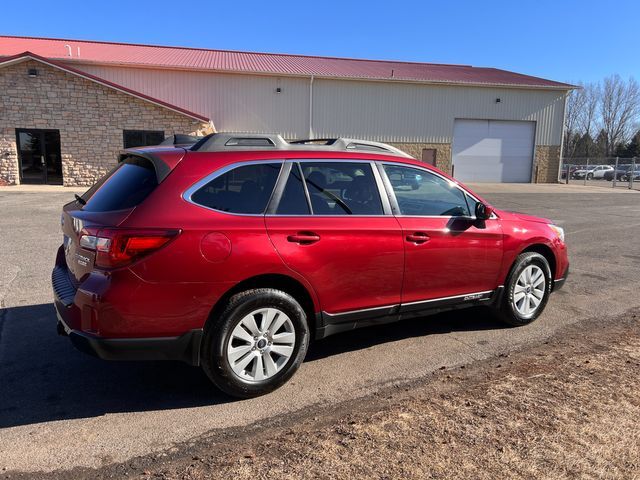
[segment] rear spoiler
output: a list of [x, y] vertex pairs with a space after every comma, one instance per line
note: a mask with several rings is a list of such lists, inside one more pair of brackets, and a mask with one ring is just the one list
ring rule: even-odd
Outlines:
[[187, 151], [183, 148], [172, 147], [174, 148], [133, 149], [122, 150], [118, 158], [118, 163], [122, 162], [129, 157], [140, 157], [148, 160], [153, 164], [156, 174], [158, 183], [161, 183], [171, 172], [183, 158]]

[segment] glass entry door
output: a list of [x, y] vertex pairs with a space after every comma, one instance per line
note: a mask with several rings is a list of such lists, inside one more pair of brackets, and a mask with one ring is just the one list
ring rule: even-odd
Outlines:
[[60, 137], [59, 130], [27, 129], [16, 129], [17, 144], [20, 167], [20, 179], [21, 183], [40, 184], [56, 184], [60, 185], [63, 183], [62, 174], [62, 166], [60, 150]]

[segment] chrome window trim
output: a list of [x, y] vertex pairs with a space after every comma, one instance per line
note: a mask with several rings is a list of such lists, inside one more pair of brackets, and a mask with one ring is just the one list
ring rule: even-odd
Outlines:
[[[305, 218], [309, 217], [322, 218], [384, 218], [391, 217], [416, 218], [439, 218], [443, 219], [460, 218], [467, 218], [473, 220], [477, 220], [476, 216], [412, 215], [394, 214], [389, 195], [396, 196], [393, 187], [389, 193], [385, 185], [385, 180], [390, 182], [382, 167], [382, 174], [377, 166], [392, 165], [418, 169], [434, 175], [448, 182], [478, 202], [481, 202], [477, 197], [469, 192], [456, 181], [454, 182], [434, 171], [420, 166], [405, 163], [374, 160], [338, 158], [334, 159], [320, 159], [298, 158], [293, 159], [279, 158], [269, 159], [242, 161], [231, 163], [207, 175], [194, 183], [183, 192], [182, 197], [185, 201], [201, 208], [225, 215], [255, 217], [296, 217]], [[284, 170], [284, 163], [337, 163], [344, 162], [369, 164], [373, 172], [384, 213], [380, 215], [317, 215], [312, 213], [312, 207], [310, 207], [311, 214], [287, 215], [265, 213], [270, 208], [275, 189], [280, 181]], [[264, 164], [280, 163], [280, 170], [272, 191], [263, 213], [256, 214], [228, 212], [212, 208], [193, 201], [192, 197], [195, 192], [216, 178], [236, 168], [244, 166]], [[490, 219], [498, 219], [497, 215], [493, 214]], [[303, 183], [306, 191], [306, 182]]]
[[265, 160], [246, 161], [236, 162], [225, 166], [207, 175], [193, 184], [183, 192], [182, 197], [185, 201], [196, 206], [218, 213], [235, 216], [258, 217], [264, 217], [273, 195], [273, 189], [262, 213], [257, 214], [228, 212], [209, 207], [196, 202], [191, 198], [197, 191], [216, 178], [236, 168], [247, 166], [274, 163], [280, 163], [280, 170], [274, 184], [274, 189], [278, 182], [282, 173], [285, 159], [263, 159]]
[[[222, 214], [236, 216], [259, 217], [296, 217], [305, 218], [309, 217], [322, 218], [356, 218], [389, 217], [393, 216], [389, 205], [388, 213], [380, 215], [320, 215], [312, 214], [284, 215], [273, 213], [266, 213], [270, 208], [275, 189], [280, 181], [284, 170], [284, 163], [291, 163], [293, 169], [295, 164], [306, 163], [339, 163], [343, 162], [369, 164], [375, 179], [384, 213], [386, 196], [381, 194], [386, 190], [380, 191], [379, 177], [376, 176], [377, 170], [374, 160], [338, 158], [336, 159], [312, 159], [308, 158], [298, 159], [290, 159], [278, 158], [276, 159], [267, 159], [235, 162], [227, 165], [207, 175], [194, 183], [183, 192], [182, 197], [187, 202], [199, 207]], [[192, 198], [194, 193], [216, 178], [236, 168], [252, 165], [265, 164], [280, 163], [281, 167], [272, 191], [263, 213], [256, 214], [228, 212], [212, 208], [195, 202]], [[306, 182], [302, 182], [306, 192]], [[309, 207], [311, 212], [313, 207]]]

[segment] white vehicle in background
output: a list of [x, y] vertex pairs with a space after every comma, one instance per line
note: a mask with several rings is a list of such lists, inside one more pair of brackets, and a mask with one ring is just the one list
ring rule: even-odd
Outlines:
[[574, 171], [572, 175], [573, 179], [582, 179], [586, 177], [587, 180], [596, 179], [604, 179], [605, 172], [614, 170], [614, 167], [609, 165], [596, 165], [583, 168]]

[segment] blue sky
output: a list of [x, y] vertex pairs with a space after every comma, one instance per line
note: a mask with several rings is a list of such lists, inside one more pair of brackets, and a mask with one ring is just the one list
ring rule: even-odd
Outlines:
[[50, 1], [30, 0], [26, 2], [6, 2], [0, 22], [0, 33], [7, 35], [41, 36], [200, 47], [207, 48], [463, 64], [496, 67], [567, 82], [596, 81], [613, 73], [640, 78], [640, 2], [629, 0], [594, 1], [590, 0], [482, 1], [364, 1], [350, 2], [346, 0], [226, 2], [207, 0], [193, 1], [122, 1], [118, 0]]

